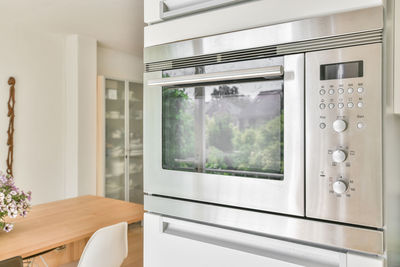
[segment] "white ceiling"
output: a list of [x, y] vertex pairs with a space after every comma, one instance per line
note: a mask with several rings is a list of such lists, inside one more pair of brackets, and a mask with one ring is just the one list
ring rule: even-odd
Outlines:
[[28, 27], [54, 33], [77, 34], [86, 35], [94, 38], [98, 40], [101, 46], [126, 52], [138, 56], [142, 56], [143, 44], [143, 2], [146, 0], [0, 0], [0, 25], [13, 24], [23, 27]]

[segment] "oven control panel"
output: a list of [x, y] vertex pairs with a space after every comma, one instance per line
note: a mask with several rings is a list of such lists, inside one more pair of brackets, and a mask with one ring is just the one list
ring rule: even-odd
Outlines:
[[383, 224], [382, 213], [382, 111], [381, 44], [373, 44], [360, 46], [306, 53], [306, 213], [307, 217], [360, 225], [382, 228]]

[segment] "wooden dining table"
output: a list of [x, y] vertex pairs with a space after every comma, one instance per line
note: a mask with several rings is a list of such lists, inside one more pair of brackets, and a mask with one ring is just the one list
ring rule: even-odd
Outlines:
[[[24, 258], [29, 258], [42, 253], [58, 248], [72, 247], [75, 253], [68, 252], [69, 256], [63, 255], [63, 262], [68, 262], [79, 258], [85, 244], [92, 234], [100, 228], [122, 222], [126, 222], [129, 224], [142, 221], [144, 212], [143, 205], [112, 199], [96, 196], [82, 196], [33, 206], [27, 217], [14, 219], [14, 230], [8, 233], [0, 231], [0, 261], [17, 256]], [[79, 249], [75, 245], [79, 244]]]

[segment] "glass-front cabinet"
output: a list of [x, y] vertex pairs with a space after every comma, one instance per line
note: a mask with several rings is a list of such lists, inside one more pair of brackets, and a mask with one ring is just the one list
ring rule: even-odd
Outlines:
[[106, 78], [101, 76], [98, 80], [98, 162], [97, 193], [106, 197], [118, 199], [143, 204], [143, 87], [141, 83]]

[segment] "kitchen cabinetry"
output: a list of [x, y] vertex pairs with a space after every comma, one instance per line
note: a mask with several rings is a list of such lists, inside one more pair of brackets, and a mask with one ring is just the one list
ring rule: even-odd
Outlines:
[[143, 203], [143, 92], [143, 88], [141, 83], [106, 78], [101, 76], [98, 80], [98, 128], [97, 133], [98, 137], [97, 144], [97, 194], [103, 196], [138, 203]]
[[[144, 36], [144, 45], [145, 47], [182, 40], [223, 33], [264, 26], [293, 20], [330, 14], [382, 5], [382, 0], [347, 0], [325, 1], [305, 0], [301, 1], [283, 0], [265, 0], [237, 2], [237, 4], [210, 10], [200, 13], [192, 14], [163, 21], [161, 17], [161, 6], [159, 0], [146, 0], [144, 3], [144, 20], [146, 24], [153, 24], [145, 27]], [[188, 6], [184, 3], [193, 2], [193, 0], [168, 0], [171, 10], [182, 10]], [[195, 1], [204, 2], [204, 0], [194, 0]]]
[[[388, 27], [389, 28], [388, 33], [392, 33], [391, 32], [393, 28], [393, 49], [392, 53], [394, 57], [393, 62], [394, 60], [393, 90], [394, 88], [393, 95], [393, 110], [395, 114], [400, 114], [400, 74], [399, 76], [400, 70], [400, 53], [399, 49], [400, 45], [400, 5], [399, 1], [396, 1], [388, 1], [389, 10], [387, 10], [388, 14], [387, 19], [389, 20]], [[392, 28], [391, 30], [390, 25]], [[390, 36], [390, 34], [387, 35]]]
[[214, 9], [230, 5], [236, 4], [240, 2], [251, 1], [249, 0], [146, 0], [144, 3], [144, 21], [149, 24], [157, 22], [164, 20], [185, 16], [200, 12]]
[[376, 267], [383, 267], [383, 259], [376, 257], [372, 257], [356, 254], [351, 254], [341, 251], [329, 250], [251, 234], [188, 221], [180, 220], [153, 214], [145, 213], [144, 218], [144, 267], [168, 266], [181, 267], [201, 267], [205, 266], [212, 267], [222, 266], [239, 267], [246, 266], [259, 267], [263, 266], [286, 267], [302, 266], [357, 267], [361, 266]]
[[214, 9], [230, 5], [236, 4], [240, 2], [250, 1], [248, 0], [160, 0], [160, 19], [163, 20], [190, 15], [191, 14], [200, 12]]

